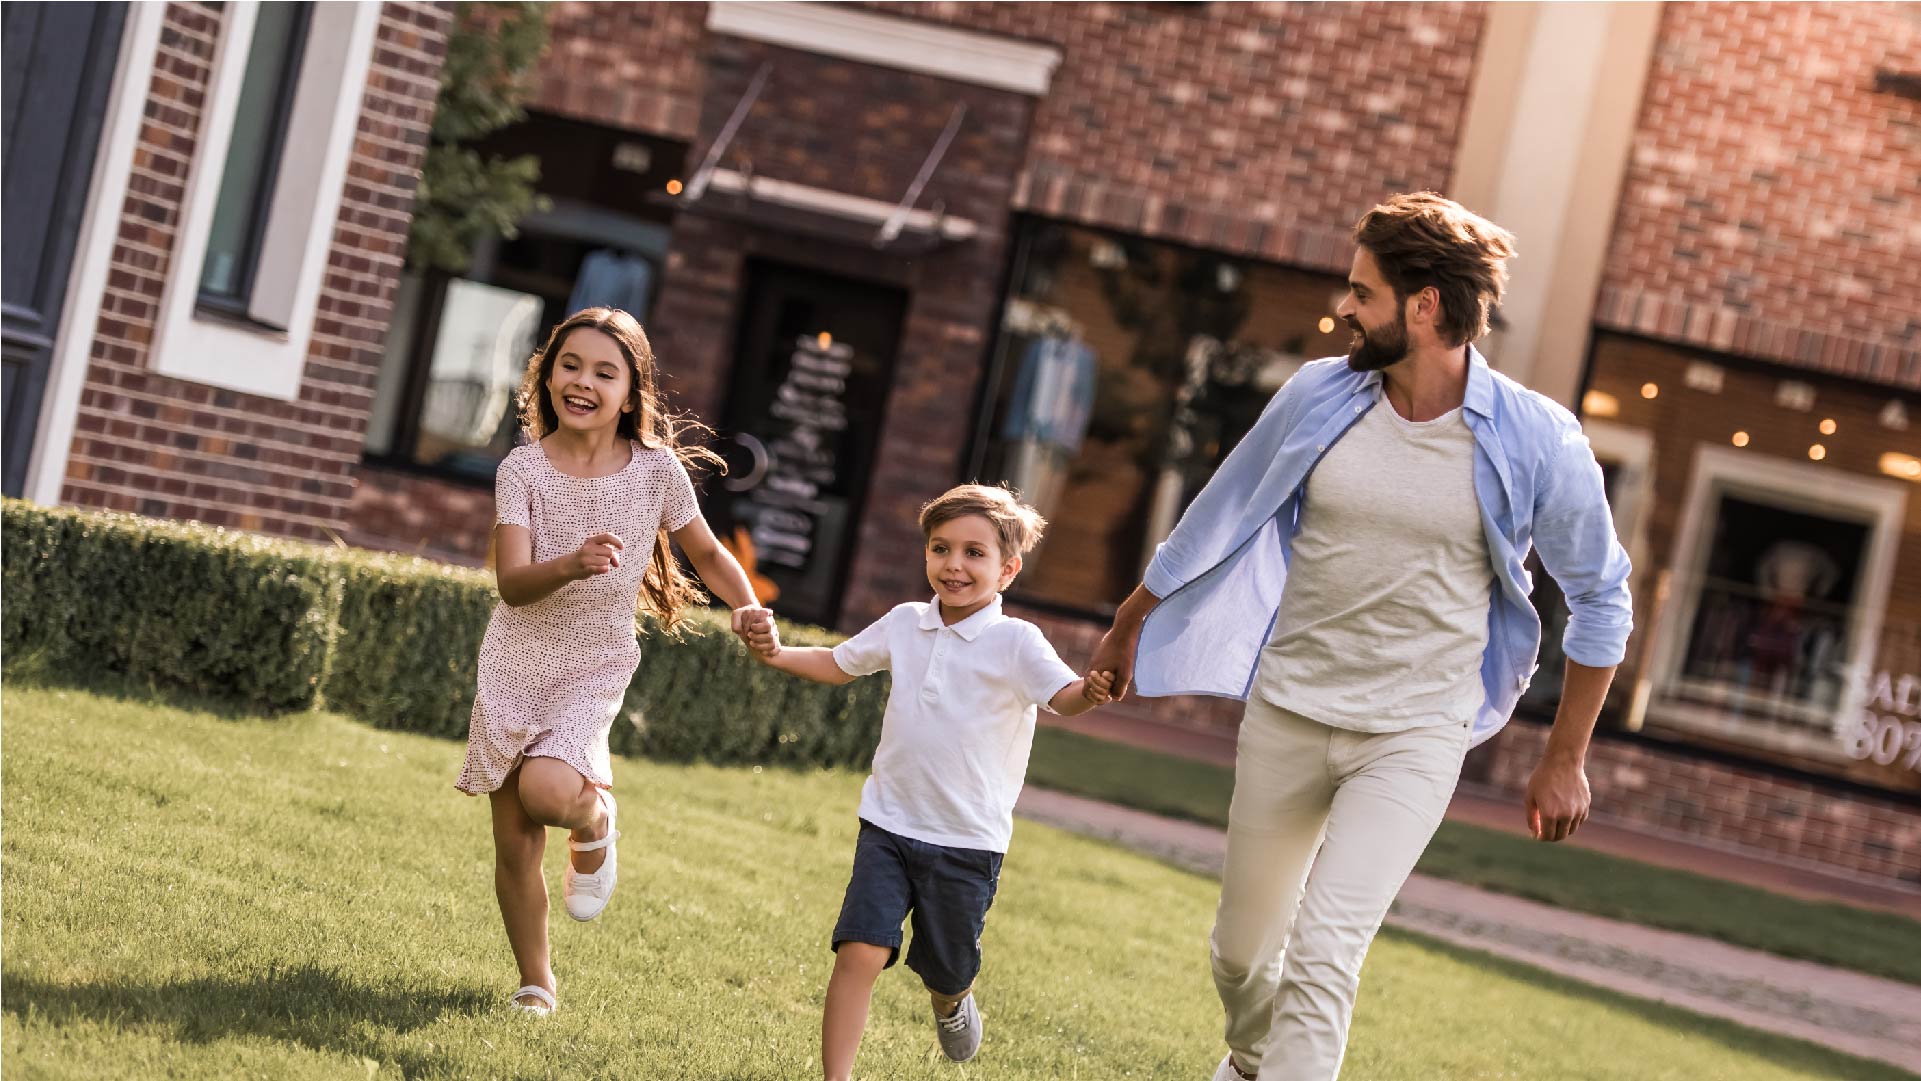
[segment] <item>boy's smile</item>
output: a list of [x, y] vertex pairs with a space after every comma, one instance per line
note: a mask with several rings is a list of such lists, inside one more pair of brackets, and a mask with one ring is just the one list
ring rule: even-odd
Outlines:
[[998, 533], [991, 521], [981, 515], [966, 515], [940, 523], [928, 538], [925, 551], [927, 577], [940, 603], [944, 620], [950, 624], [966, 618], [986, 607], [1014, 578], [1020, 567], [1019, 557], [1002, 560]]

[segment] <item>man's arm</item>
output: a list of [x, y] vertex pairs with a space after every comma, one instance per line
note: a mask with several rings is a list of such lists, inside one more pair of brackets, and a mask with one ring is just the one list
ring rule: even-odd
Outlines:
[[1624, 651], [1632, 623], [1628, 557], [1616, 537], [1600, 469], [1584, 436], [1572, 428], [1565, 432], [1535, 511], [1534, 543], [1544, 567], [1561, 587], [1571, 612], [1562, 646], [1568, 658], [1561, 699], [1545, 752], [1528, 785], [1523, 808], [1533, 837], [1547, 841], [1564, 840], [1587, 819], [1592, 797], [1584, 772], [1585, 757], [1600, 710]]
[[1134, 660], [1142, 627], [1149, 614], [1162, 600], [1140, 584], [1117, 610], [1111, 628], [1100, 641], [1089, 664], [1089, 672], [1112, 674], [1112, 700], [1124, 700], [1131, 685]]
[[1587, 819], [1591, 804], [1591, 791], [1585, 775], [1585, 757], [1597, 719], [1616, 670], [1615, 666], [1594, 667], [1567, 660], [1562, 695], [1543, 756], [1528, 784], [1523, 805], [1530, 833], [1536, 840], [1559, 841], [1569, 836]]

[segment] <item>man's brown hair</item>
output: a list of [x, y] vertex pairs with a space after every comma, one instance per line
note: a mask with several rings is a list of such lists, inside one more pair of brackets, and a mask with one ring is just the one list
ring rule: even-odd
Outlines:
[[1041, 515], [1003, 487], [977, 484], [964, 484], [951, 489], [923, 506], [919, 520], [924, 538], [930, 538], [939, 525], [961, 517], [977, 515], [987, 519], [994, 527], [1003, 561], [1025, 554], [1040, 540], [1046, 523]]
[[1507, 279], [1505, 261], [1515, 255], [1513, 234], [1433, 191], [1398, 195], [1366, 212], [1354, 228], [1355, 241], [1372, 255], [1399, 302], [1429, 286], [1437, 289], [1442, 313], [1436, 329], [1447, 344], [1460, 347], [1486, 334], [1491, 313], [1499, 305]]

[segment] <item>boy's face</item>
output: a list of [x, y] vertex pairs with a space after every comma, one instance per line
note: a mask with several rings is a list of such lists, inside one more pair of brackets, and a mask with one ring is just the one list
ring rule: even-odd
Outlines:
[[984, 607], [1013, 580], [1020, 568], [1019, 556], [1003, 559], [996, 530], [987, 518], [977, 515], [966, 515], [940, 523], [931, 530], [925, 548], [927, 577], [942, 605], [950, 609], [977, 610]]

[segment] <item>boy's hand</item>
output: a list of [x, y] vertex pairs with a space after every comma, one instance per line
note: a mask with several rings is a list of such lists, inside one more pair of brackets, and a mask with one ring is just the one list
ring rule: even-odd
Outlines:
[[620, 554], [625, 545], [617, 535], [605, 531], [589, 536], [573, 556], [572, 577], [577, 580], [591, 577], [606, 573], [620, 566]]
[[1089, 672], [1084, 680], [1082, 692], [1085, 699], [1097, 706], [1106, 704], [1112, 700], [1112, 692], [1115, 674], [1110, 671], [1098, 670]]

